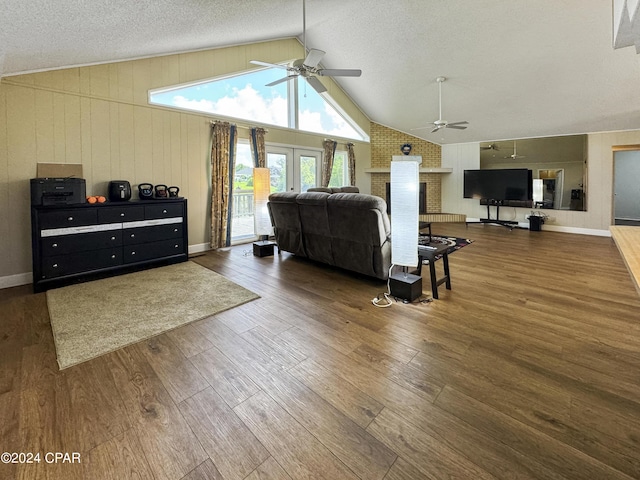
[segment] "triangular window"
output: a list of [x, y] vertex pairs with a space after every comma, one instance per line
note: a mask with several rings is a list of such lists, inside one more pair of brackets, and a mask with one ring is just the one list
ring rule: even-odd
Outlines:
[[228, 76], [185, 85], [152, 90], [149, 93], [149, 103], [174, 108], [207, 113], [257, 122], [264, 124], [297, 129], [317, 133], [354, 139], [368, 141], [368, 137], [325, 92], [321, 96], [305, 81], [299, 77], [267, 88], [266, 84], [283, 77], [285, 70], [276, 68], [268, 68], [233, 76]]

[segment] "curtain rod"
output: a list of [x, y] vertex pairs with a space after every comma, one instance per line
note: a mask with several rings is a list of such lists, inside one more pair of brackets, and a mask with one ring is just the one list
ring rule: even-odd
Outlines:
[[[352, 142], [343, 142], [345, 143], [338, 142], [336, 141], [337, 144], [346, 145], [356, 145]], [[335, 141], [335, 140], [328, 138], [324, 138], [324, 141], [330, 140], [331, 141]]]
[[[237, 127], [238, 128], [250, 129], [255, 128], [263, 128], [266, 134], [270, 131], [269, 130], [262, 127], [255, 127], [243, 125], [235, 124], [231, 122], [226, 122]], [[221, 122], [225, 122], [227, 121], [219, 120], [213, 120], [211, 121], [205, 122], [211, 124], [209, 125], [213, 125], [216, 123]]]

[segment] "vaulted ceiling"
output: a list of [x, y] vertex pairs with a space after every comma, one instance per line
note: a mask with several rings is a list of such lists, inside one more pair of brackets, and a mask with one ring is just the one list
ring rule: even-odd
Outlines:
[[[640, 129], [640, 57], [633, 48], [612, 49], [612, 2], [605, 0], [446, 0], [307, 0], [307, 47], [325, 50], [324, 68], [360, 68], [364, 72], [360, 78], [337, 78], [338, 82], [372, 121], [442, 144], [618, 130]], [[0, 9], [0, 75], [108, 62], [290, 37], [302, 37], [302, 0], [96, 0], [84, 2], [76, 0], [4, 0]], [[442, 86], [443, 118], [451, 122], [468, 120], [467, 130], [411, 130], [438, 119], [438, 76], [448, 77]]]

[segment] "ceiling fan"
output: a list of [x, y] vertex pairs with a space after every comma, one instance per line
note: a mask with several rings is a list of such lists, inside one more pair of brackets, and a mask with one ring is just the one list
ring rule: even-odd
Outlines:
[[515, 159], [522, 158], [526, 158], [526, 156], [518, 155], [517, 154], [516, 145], [516, 141], [514, 141], [514, 147], [513, 154], [504, 157], [505, 159], [508, 158]]
[[[317, 76], [344, 76], [359, 77], [363, 71], [356, 69], [329, 69], [319, 68], [319, 64], [326, 52], [318, 49], [310, 49], [306, 57], [307, 58], [294, 60], [290, 65], [275, 64], [256, 60], [250, 60], [251, 64], [284, 69], [288, 71], [287, 76], [266, 84], [266, 86], [273, 86], [300, 76], [306, 79], [309, 84], [319, 93], [323, 93], [327, 90]], [[306, 43], [306, 0], [303, 0], [303, 37], [304, 51], [307, 52]]]
[[493, 150], [498, 151], [500, 150], [499, 146], [495, 143], [491, 143], [491, 144], [485, 146], [481, 146], [480, 149], [483, 150]]
[[430, 126], [426, 127], [418, 127], [411, 130], [417, 130], [429, 128], [432, 128], [431, 133], [437, 132], [439, 130], [443, 128], [461, 129], [466, 129], [468, 122], [466, 121], [454, 122], [450, 123], [442, 119], [442, 97], [441, 90], [442, 84], [447, 78], [442, 76], [435, 78], [439, 85], [439, 116], [438, 120], [430, 123], [433, 127]]

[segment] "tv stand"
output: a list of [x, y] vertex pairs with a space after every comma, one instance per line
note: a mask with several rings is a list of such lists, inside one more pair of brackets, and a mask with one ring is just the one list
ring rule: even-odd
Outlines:
[[[518, 221], [504, 220], [499, 220], [499, 207], [501, 206], [501, 202], [497, 201], [488, 201], [486, 205], [487, 207], [487, 218], [482, 218], [477, 221], [465, 222], [467, 225], [471, 223], [494, 224], [503, 226], [511, 230], [518, 225]], [[490, 206], [496, 206], [496, 218], [491, 220], [490, 210]]]

